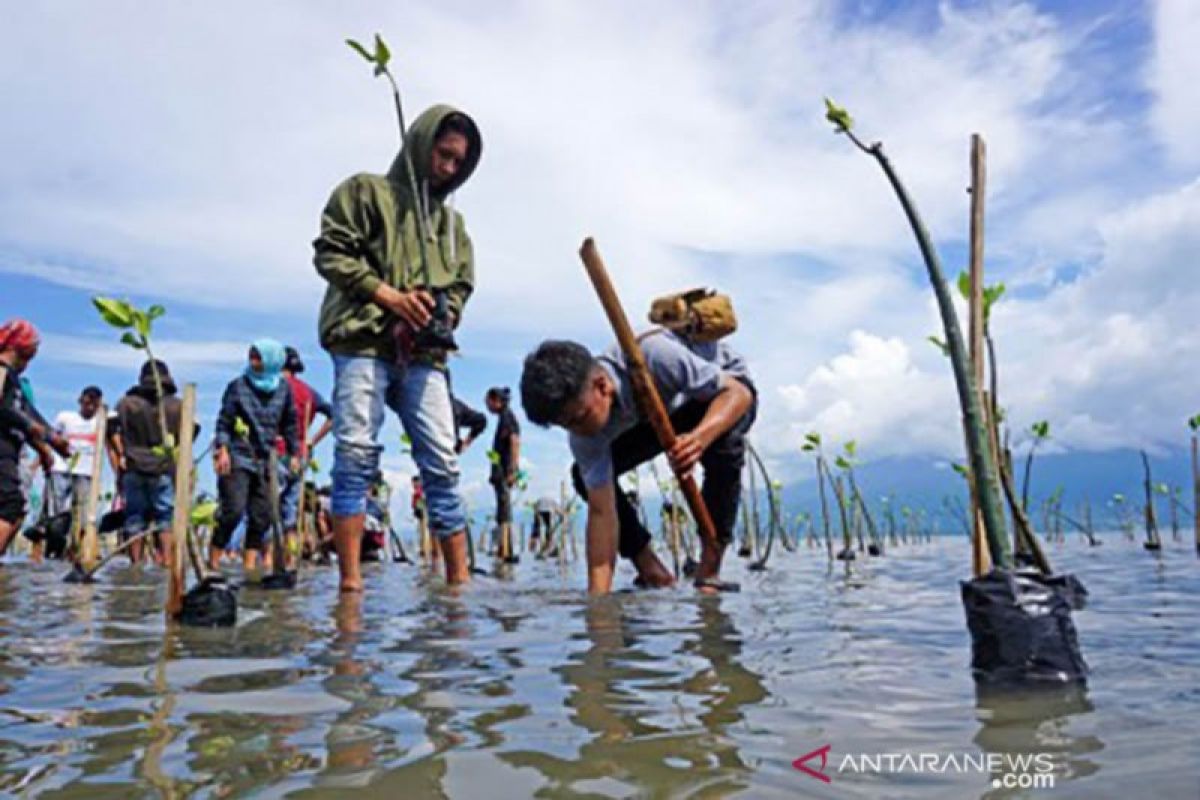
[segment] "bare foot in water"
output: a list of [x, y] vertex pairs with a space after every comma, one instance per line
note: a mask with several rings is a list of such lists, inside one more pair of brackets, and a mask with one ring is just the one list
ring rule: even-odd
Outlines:
[[657, 556], [648, 543], [633, 560], [638, 572], [638, 581], [647, 588], [666, 588], [674, 585], [675, 581], [674, 577]]
[[699, 564], [696, 570], [694, 583], [695, 587], [700, 593], [710, 595], [717, 594], [722, 591], [722, 583], [719, 576], [721, 564], [725, 547], [710, 548], [702, 545]]

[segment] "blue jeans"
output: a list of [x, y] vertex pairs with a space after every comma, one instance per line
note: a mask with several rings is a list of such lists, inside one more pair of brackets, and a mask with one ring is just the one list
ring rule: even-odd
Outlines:
[[305, 473], [301, 471], [300, 475], [293, 475], [288, 468], [286, 460], [281, 458], [279, 464], [279, 474], [278, 481], [280, 492], [280, 511], [281, 523], [285, 531], [295, 529], [297, 525], [300, 495]]
[[172, 475], [153, 475], [135, 472], [126, 472], [123, 477], [121, 486], [125, 503], [125, 513], [124, 534], [128, 536], [135, 535], [147, 529], [158, 530], [166, 530], [171, 526], [174, 512], [174, 487]]
[[334, 410], [335, 459], [332, 474], [331, 512], [334, 518], [365, 514], [367, 491], [377, 475], [383, 446], [376, 442], [384, 420], [385, 406], [395, 412], [411, 441], [412, 455], [423, 481], [431, 532], [442, 539], [465, 528], [466, 518], [458, 491], [459, 469], [455, 446], [455, 434], [447, 375], [443, 371], [419, 363], [403, 368], [377, 358], [333, 355], [333, 359], [335, 371]]
[[70, 473], [54, 472], [51, 476], [51, 487], [53, 492], [54, 506], [56, 512], [71, 511], [77, 501], [82, 507], [86, 502], [91, 482], [90, 476], [84, 475], [75, 475]]

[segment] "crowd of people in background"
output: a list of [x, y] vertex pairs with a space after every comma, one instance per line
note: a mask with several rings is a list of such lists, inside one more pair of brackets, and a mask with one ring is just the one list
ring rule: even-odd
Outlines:
[[[116, 534], [131, 562], [167, 563], [175, 503], [175, 459], [170, 447], [180, 439], [182, 404], [174, 374], [162, 359], [142, 364], [135, 383], [109, 408], [101, 389], [93, 384], [81, 389], [75, 409], [61, 410], [49, 422], [38, 409], [25, 370], [41, 346], [36, 328], [25, 320], [12, 320], [0, 328], [0, 376], [4, 396], [0, 408], [0, 554], [7, 550], [14, 535], [24, 527], [34, 558], [72, 558], [71, 525], [59, 525], [47, 536], [47, 520], [81, 519], [91, 490], [96, 458], [107, 458], [113, 478], [111, 491], [98, 492], [105, 507], [99, 532]], [[299, 557], [329, 564], [335, 554], [330, 486], [319, 487], [307, 477], [313, 453], [334, 428], [333, 404], [300, 377], [306, 368], [298, 351], [266, 337], [251, 343], [245, 369], [225, 386], [211, 446], [197, 449], [212, 452], [218, 504], [207, 559], [210, 571], [239, 556], [245, 570], [273, 570], [271, 537], [277, 525], [292, 567]], [[490, 475], [497, 490], [495, 550], [508, 546], [501, 524], [512, 522], [510, 492], [519, 464], [518, 424], [508, 405], [509, 389], [494, 386], [484, 400], [499, 420]], [[391, 541], [398, 546], [390, 512], [391, 489], [378, 473], [368, 488], [360, 558], [379, 560]], [[454, 452], [462, 454], [488, 428], [487, 416], [452, 396], [457, 439]], [[411, 514], [417, 527], [426, 521], [426, 495], [420, 475], [411, 477]], [[35, 471], [45, 475], [39, 507], [28, 513]], [[297, 534], [301, 512], [310, 519], [303, 542]], [[26, 447], [33, 458], [21, 459]]]
[[[361, 561], [380, 550], [390, 490], [381, 484], [381, 431], [388, 409], [400, 419], [414, 463], [413, 508], [427, 557], [441, 560], [448, 584], [469, 581], [470, 533], [460, 486], [459, 455], [486, 430], [487, 418], [452, 396], [448, 356], [459, 348], [455, 337], [475, 285], [474, 250], [462, 215], [454, 207], [454, 192], [470, 178], [480, 160], [483, 140], [473, 119], [453, 107], [438, 104], [422, 112], [405, 131], [401, 150], [386, 175], [355, 173], [334, 188], [322, 212], [313, 265], [326, 286], [317, 325], [321, 345], [333, 358], [334, 386], [330, 402], [299, 378], [305, 367], [297, 352], [272, 339], [259, 339], [249, 347], [247, 365], [225, 388], [211, 443], [219, 509], [209, 545], [208, 568], [220, 569], [241, 530], [244, 568], [279, 568], [279, 559], [336, 553], [341, 593], [362, 592]], [[521, 403], [530, 422], [568, 431], [575, 491], [585, 500], [589, 591], [610, 592], [618, 553], [634, 563], [641, 586], [664, 587], [675, 581], [650, 546], [650, 534], [617, 483], [621, 475], [663, 452], [635, 394], [637, 381], [617, 347], [596, 356], [574, 341], [546, 340], [526, 359], [521, 380]], [[747, 431], [756, 416], [757, 396], [744, 361], [719, 339], [737, 328], [731, 308], [718, 300], [692, 326], [691, 316], [670, 312], [681, 324], [642, 338], [646, 367], [679, 433], [666, 453], [677, 476], [704, 464], [703, 495], [716, 530], [704, 539], [694, 583], [703, 590], [722, 590], [718, 572], [736, 520]], [[27, 514], [19, 467], [21, 449], [29, 444], [48, 476], [55, 511], [90, 491], [91, 466], [100, 455], [101, 390], [87, 386], [80, 395], [78, 412], [63, 412], [51, 423], [39, 414], [23, 371], [38, 351], [38, 335], [30, 323], [16, 319], [0, 328], [0, 553]], [[124, 510], [123, 537], [143, 537], [157, 561], [169, 550], [174, 496], [172, 468], [181, 420], [176, 384], [166, 363], [149, 361], [115, 409], [103, 443], [120, 482], [116, 500]], [[495, 497], [496, 553], [503, 562], [516, 561], [512, 493], [520, 482], [521, 434], [507, 386], [488, 390], [485, 407], [496, 419], [489, 478]], [[308, 469], [312, 449], [331, 431], [336, 442], [328, 492], [314, 492], [318, 543], [297, 541], [297, 522], [309, 511]], [[553, 527], [553, 499], [545, 498], [537, 507], [534, 539], [549, 541]], [[704, 291], [665, 298], [670, 309], [704, 299]], [[326, 420], [310, 439], [316, 415]], [[141, 545], [129, 557], [141, 559]]]

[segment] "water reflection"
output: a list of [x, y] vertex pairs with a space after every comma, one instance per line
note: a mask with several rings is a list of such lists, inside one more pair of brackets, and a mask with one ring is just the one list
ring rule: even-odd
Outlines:
[[[977, 689], [976, 709], [981, 726], [973, 740], [984, 752], [1015, 756], [1034, 753], [1048, 754], [1053, 762], [1053, 772], [1057, 784], [1093, 775], [1101, 769], [1099, 763], [1088, 756], [1104, 750], [1105, 744], [1095, 735], [1071, 735], [1072, 718], [1092, 713], [1095, 709], [1084, 687], [1072, 686], [1025, 691], [1011, 690], [1006, 691]], [[983, 796], [989, 798], [1014, 796], [1014, 790], [995, 789]]]
[[589, 645], [554, 670], [568, 688], [568, 720], [588, 734], [573, 757], [557, 757], [547, 752], [515, 752], [504, 757], [509, 764], [535, 768], [546, 780], [548, 794], [595, 793], [614, 795], [671, 793], [724, 795], [747, 787], [752, 768], [744, 762], [731, 729], [744, 722], [743, 709], [768, 697], [760, 677], [740, 662], [742, 640], [732, 617], [722, 610], [721, 598], [706, 598], [691, 606], [691, 619], [667, 625], [618, 596], [590, 600], [581, 612], [585, 628], [583, 635]]
[[[744, 594], [700, 599], [686, 591], [625, 594], [593, 601], [580, 594], [577, 572], [561, 578], [556, 564], [522, 563], [513, 582], [482, 579], [459, 598], [416, 569], [375, 564], [368, 595], [337, 598], [335, 573], [311, 568], [293, 593], [242, 589], [237, 628], [211, 631], [163, 626], [161, 569], [114, 564], [94, 587], [65, 586], [62, 564], [12, 564], [0, 569], [0, 794], [22, 796], [245, 796], [342, 797], [351, 788], [386, 797], [790, 795], [822, 788], [790, 767], [793, 758], [825, 741], [846, 752], [927, 752], [1049, 753], [1064, 796], [1196, 796], [1200, 644], [1195, 636], [1200, 578], [1190, 549], [1183, 558], [1132, 558], [1122, 541], [1105, 548], [1065, 548], [1059, 561], [1086, 579], [1096, 602], [1076, 615], [1081, 644], [1096, 670], [1088, 695], [976, 697], [967, 667], [969, 642], [946, 563], [967, 563], [966, 543], [956, 541], [856, 562], [848, 579], [845, 564], [783, 555], [767, 573], [731, 573], [745, 585]], [[833, 788], [847, 796], [978, 796], [987, 786], [973, 774], [846, 779]]]

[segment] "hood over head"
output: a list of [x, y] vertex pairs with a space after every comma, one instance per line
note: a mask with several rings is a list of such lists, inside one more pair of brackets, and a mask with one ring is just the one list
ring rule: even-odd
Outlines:
[[[153, 400], [157, 398], [158, 394], [154, 379], [152, 361], [146, 361], [140, 369], [138, 383], [130, 392], [139, 394]], [[173, 378], [170, 373], [167, 364], [161, 360], [155, 359], [153, 364], [157, 371], [164, 395], [173, 395], [178, 391]]]
[[430, 195], [439, 200], [452, 193], [469, 179], [478, 164], [482, 149], [482, 140], [478, 128], [473, 119], [463, 112], [449, 105], [439, 104], [426, 109], [409, 125], [402, 149], [393, 162], [387, 174], [389, 180], [407, 190], [410, 185], [404, 156], [410, 152], [418, 186], [422, 186], [429, 181], [432, 162], [433, 146], [440, 128], [446, 118], [452, 115], [457, 115], [462, 118], [467, 129], [468, 149], [467, 154], [458, 172], [449, 183], [435, 190], [430, 184]]

